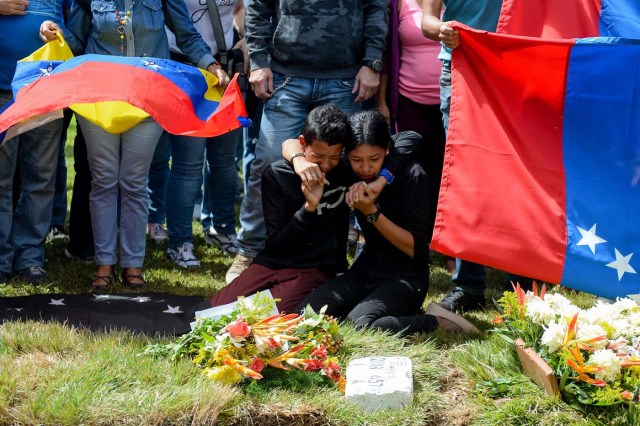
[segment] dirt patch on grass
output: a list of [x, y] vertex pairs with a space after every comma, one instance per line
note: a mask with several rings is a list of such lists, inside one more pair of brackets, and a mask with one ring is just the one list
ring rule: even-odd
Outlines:
[[439, 379], [439, 384], [441, 388], [444, 402], [445, 411], [437, 415], [435, 425], [462, 426], [471, 424], [477, 415], [477, 410], [469, 403], [468, 394], [473, 385], [466, 377], [463, 370], [459, 368], [449, 368]]
[[253, 405], [246, 408], [243, 412], [239, 413], [237, 418], [231, 424], [234, 426], [321, 426], [329, 424], [328, 420], [322, 412], [309, 406], [300, 406], [292, 409], [279, 405]]

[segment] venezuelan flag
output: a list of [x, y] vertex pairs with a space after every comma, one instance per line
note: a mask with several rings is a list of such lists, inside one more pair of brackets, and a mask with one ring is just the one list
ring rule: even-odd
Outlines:
[[[210, 137], [222, 134], [251, 123], [247, 116], [241, 92], [234, 77], [225, 91], [216, 85], [218, 79], [213, 75], [197, 68], [166, 59], [96, 55], [85, 55], [69, 59], [61, 57], [60, 51], [37, 52], [19, 64], [14, 80], [15, 102], [0, 115], [0, 133], [8, 130], [7, 135], [14, 135], [24, 131], [25, 122], [36, 121], [43, 123], [42, 117], [67, 107], [108, 131], [114, 133], [120, 133], [133, 127], [146, 117], [151, 116], [168, 132], [181, 135]], [[53, 42], [43, 46], [49, 49]], [[19, 130], [12, 129], [15, 125]]]
[[548, 40], [494, 34], [460, 29], [461, 42], [453, 57], [451, 116], [436, 222], [431, 247], [443, 253], [518, 274], [612, 298], [640, 294], [640, 81], [640, 40], [616, 38], [591, 38], [572, 40]]

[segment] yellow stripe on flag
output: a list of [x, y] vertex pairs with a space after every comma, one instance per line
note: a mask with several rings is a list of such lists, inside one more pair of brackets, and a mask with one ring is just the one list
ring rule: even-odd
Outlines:
[[110, 133], [117, 134], [122, 133], [134, 127], [150, 115], [146, 112], [123, 101], [104, 101], [100, 102], [87, 104], [74, 104], [70, 105], [71, 109], [83, 117]]
[[27, 57], [23, 58], [19, 62], [51, 60], [56, 61], [64, 61], [73, 58], [74, 56], [61, 33], [58, 32], [57, 36], [57, 40], [46, 43], [40, 48]]

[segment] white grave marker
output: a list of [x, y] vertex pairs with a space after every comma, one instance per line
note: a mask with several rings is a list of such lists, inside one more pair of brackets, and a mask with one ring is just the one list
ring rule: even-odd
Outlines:
[[365, 411], [376, 411], [380, 410], [404, 408], [412, 402], [413, 396], [412, 363], [408, 357], [398, 357], [374, 356], [352, 360], [348, 365], [346, 374], [347, 380], [345, 395], [348, 402], [358, 405]]

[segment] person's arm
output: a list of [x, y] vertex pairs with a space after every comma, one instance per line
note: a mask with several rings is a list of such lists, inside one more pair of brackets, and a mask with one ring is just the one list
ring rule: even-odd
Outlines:
[[269, 65], [268, 55], [273, 35], [272, 21], [276, 19], [275, 0], [252, 0], [246, 5], [245, 26], [245, 33], [250, 61], [250, 72], [249, 81], [256, 96], [262, 99], [266, 99], [270, 98], [273, 91], [273, 75]]
[[350, 191], [355, 207], [365, 215], [371, 215], [377, 211], [381, 212], [373, 226], [381, 235], [397, 248], [415, 260], [427, 263], [429, 259], [429, 244], [431, 236], [429, 212], [430, 198], [428, 177], [423, 173], [413, 176], [404, 183], [402, 190], [402, 199], [397, 208], [405, 209], [408, 225], [404, 228], [391, 221], [377, 205], [370, 189], [365, 183], [360, 182], [352, 186]]
[[238, 0], [234, 8], [233, 13], [234, 28], [238, 33], [240, 40], [232, 47], [235, 49], [240, 49], [242, 52], [244, 60], [244, 67], [243, 72], [248, 75], [250, 71], [248, 50], [246, 42], [245, 33], [245, 8], [243, 0]]
[[194, 27], [185, 3], [181, 0], [165, 0], [163, 9], [165, 18], [165, 25], [172, 31], [176, 38], [176, 43], [179, 48], [189, 59], [193, 64], [197, 64], [197, 67], [208, 71], [218, 77], [219, 85], [225, 87], [229, 81], [229, 77], [212, 55], [211, 50]]
[[[374, 60], [381, 61], [384, 47], [389, 26], [388, 11], [386, 5], [385, 0], [362, 0], [364, 27], [364, 60]], [[356, 76], [353, 92], [358, 94], [354, 102], [362, 102], [370, 98], [376, 94], [379, 84], [379, 74], [372, 69], [366, 66], [362, 66]]]
[[290, 197], [286, 192], [295, 191], [300, 191], [300, 187], [285, 187], [277, 180], [276, 175], [269, 169], [262, 176], [262, 201], [267, 237], [266, 245], [271, 252], [285, 254], [298, 251], [303, 247], [307, 245], [314, 233], [313, 231], [319, 227], [320, 217], [316, 212], [317, 206], [323, 192], [323, 185], [310, 186], [305, 190], [305, 202], [301, 204], [299, 209], [292, 215], [287, 207], [290, 203]]
[[387, 74], [383, 72], [380, 75], [380, 82], [377, 94], [376, 103], [377, 108], [382, 115], [384, 116], [388, 126], [392, 125], [391, 124], [391, 112], [389, 107], [387, 103], [387, 91], [389, 79]]
[[304, 182], [311, 185], [316, 185], [322, 183], [329, 184], [319, 166], [318, 165], [307, 160], [304, 154], [300, 139], [288, 139], [282, 143], [282, 157], [291, 164], [295, 172], [301, 179]]
[[432, 40], [442, 42], [447, 48], [455, 49], [459, 44], [459, 35], [458, 31], [453, 29], [451, 26], [454, 21], [442, 22], [440, 18], [442, 11], [442, 0], [423, 0], [423, 16], [421, 24], [422, 31], [424, 36]]

